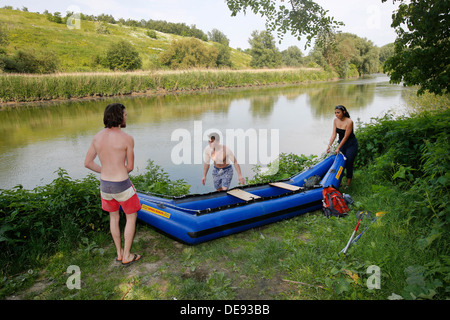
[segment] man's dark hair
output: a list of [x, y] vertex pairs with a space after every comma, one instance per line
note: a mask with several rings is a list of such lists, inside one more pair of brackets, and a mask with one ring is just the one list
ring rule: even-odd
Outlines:
[[123, 104], [117, 103], [112, 103], [114, 104], [109, 104], [105, 109], [104, 113], [104, 117], [103, 121], [106, 129], [107, 128], [118, 127], [123, 124], [124, 118], [124, 111], [125, 107]]

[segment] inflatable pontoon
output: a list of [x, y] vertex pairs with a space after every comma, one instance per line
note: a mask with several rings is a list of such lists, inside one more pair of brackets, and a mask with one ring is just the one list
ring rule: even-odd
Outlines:
[[[193, 194], [167, 199], [138, 192], [142, 207], [138, 212], [138, 219], [171, 236], [182, 242], [189, 244], [196, 244], [232, 234], [320, 209], [322, 205], [322, 188], [330, 185], [339, 188], [345, 165], [345, 159], [343, 154], [330, 156], [312, 167], [285, 180], [271, 183], [236, 187], [227, 191], [218, 191], [205, 194]], [[303, 187], [306, 180], [313, 176], [320, 176], [320, 184], [311, 187]]]

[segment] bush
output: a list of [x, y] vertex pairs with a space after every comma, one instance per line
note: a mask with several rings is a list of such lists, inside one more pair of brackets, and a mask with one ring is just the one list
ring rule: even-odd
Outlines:
[[59, 169], [57, 178], [51, 184], [30, 190], [26, 190], [20, 185], [10, 190], [0, 190], [0, 259], [1, 271], [12, 272], [17, 272], [35, 265], [40, 262], [38, 258], [51, 253], [59, 249], [68, 249], [78, 244], [82, 236], [90, 232], [109, 229], [109, 216], [102, 212], [98, 191], [99, 181], [92, 175], [82, 180], [72, 181], [65, 170]]
[[110, 46], [106, 53], [106, 62], [108, 66], [111, 70], [115, 70], [130, 71], [138, 69], [142, 67], [142, 61], [138, 53], [129, 42], [122, 40]]
[[174, 40], [166, 51], [162, 52], [159, 56], [159, 60], [162, 65], [168, 66], [173, 69], [203, 68], [211, 68], [217, 66], [217, 59], [219, 54], [219, 50], [213, 46], [206, 46], [199, 40], [195, 38]]
[[171, 181], [168, 174], [159, 166], [155, 164], [152, 160], [148, 160], [148, 164], [146, 168], [146, 172], [143, 174], [129, 178], [133, 181], [133, 183], [136, 189], [142, 192], [157, 194], [161, 196], [177, 196], [184, 195], [189, 193], [190, 186], [182, 179], [174, 181]]
[[417, 244], [424, 249], [432, 245], [443, 254], [448, 254], [448, 246], [446, 236], [450, 230], [450, 222], [448, 218], [450, 212], [448, 198], [450, 183], [450, 157], [448, 152], [450, 128], [450, 110], [446, 109], [438, 112], [423, 112], [407, 118], [403, 117], [396, 119], [390, 116], [386, 116], [358, 130], [359, 152], [356, 162], [357, 167], [366, 167], [381, 181], [395, 185], [401, 189], [404, 197], [411, 200], [402, 208], [406, 220], [410, 223], [414, 222], [420, 229], [420, 238]]
[[147, 36], [153, 39], [157, 39], [157, 34], [155, 30], [148, 30], [146, 33]]
[[58, 70], [59, 64], [59, 60], [56, 54], [50, 51], [37, 53], [33, 50], [18, 50], [13, 56], [9, 56], [5, 54], [0, 54], [0, 61], [1, 59], [0, 65], [5, 72], [16, 73], [39, 73], [41, 74], [52, 73]]
[[309, 156], [301, 155], [300, 156], [292, 153], [287, 154], [282, 152], [277, 159], [273, 163], [269, 164], [267, 171], [263, 172], [261, 170], [261, 166], [257, 165], [252, 170], [256, 173], [252, 179], [247, 181], [247, 183], [252, 184], [256, 184], [263, 183], [272, 182], [288, 178], [298, 173], [303, 171], [309, 167], [319, 162], [321, 159], [314, 155]]

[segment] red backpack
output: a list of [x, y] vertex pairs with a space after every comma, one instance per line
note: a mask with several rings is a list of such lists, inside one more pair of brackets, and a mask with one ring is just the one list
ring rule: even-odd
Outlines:
[[328, 217], [333, 216], [340, 217], [344, 217], [349, 210], [349, 209], [341, 193], [333, 187], [332, 186], [328, 187], [323, 187], [323, 210], [324, 214]]

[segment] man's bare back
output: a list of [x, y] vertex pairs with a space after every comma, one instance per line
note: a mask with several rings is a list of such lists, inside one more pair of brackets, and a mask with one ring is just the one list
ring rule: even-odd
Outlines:
[[[121, 126], [118, 127], [106, 128], [97, 133], [94, 137], [86, 157], [85, 166], [90, 169], [101, 174], [100, 179], [107, 181], [122, 181], [128, 179], [128, 173], [134, 169], [134, 139], [132, 137], [121, 130]], [[97, 165], [94, 160], [98, 155], [101, 165], [102, 166]], [[126, 127], [126, 122], [122, 125]]]
[[[116, 128], [105, 128], [94, 136], [92, 143], [88, 151], [88, 155], [86, 158], [87, 163], [85, 163], [86, 167], [101, 174], [100, 179], [107, 181], [122, 181], [128, 179], [128, 173], [132, 171], [134, 167], [134, 139], [119, 128], [115, 127]], [[96, 167], [94, 162], [95, 156], [98, 156], [101, 164], [101, 166]]]

